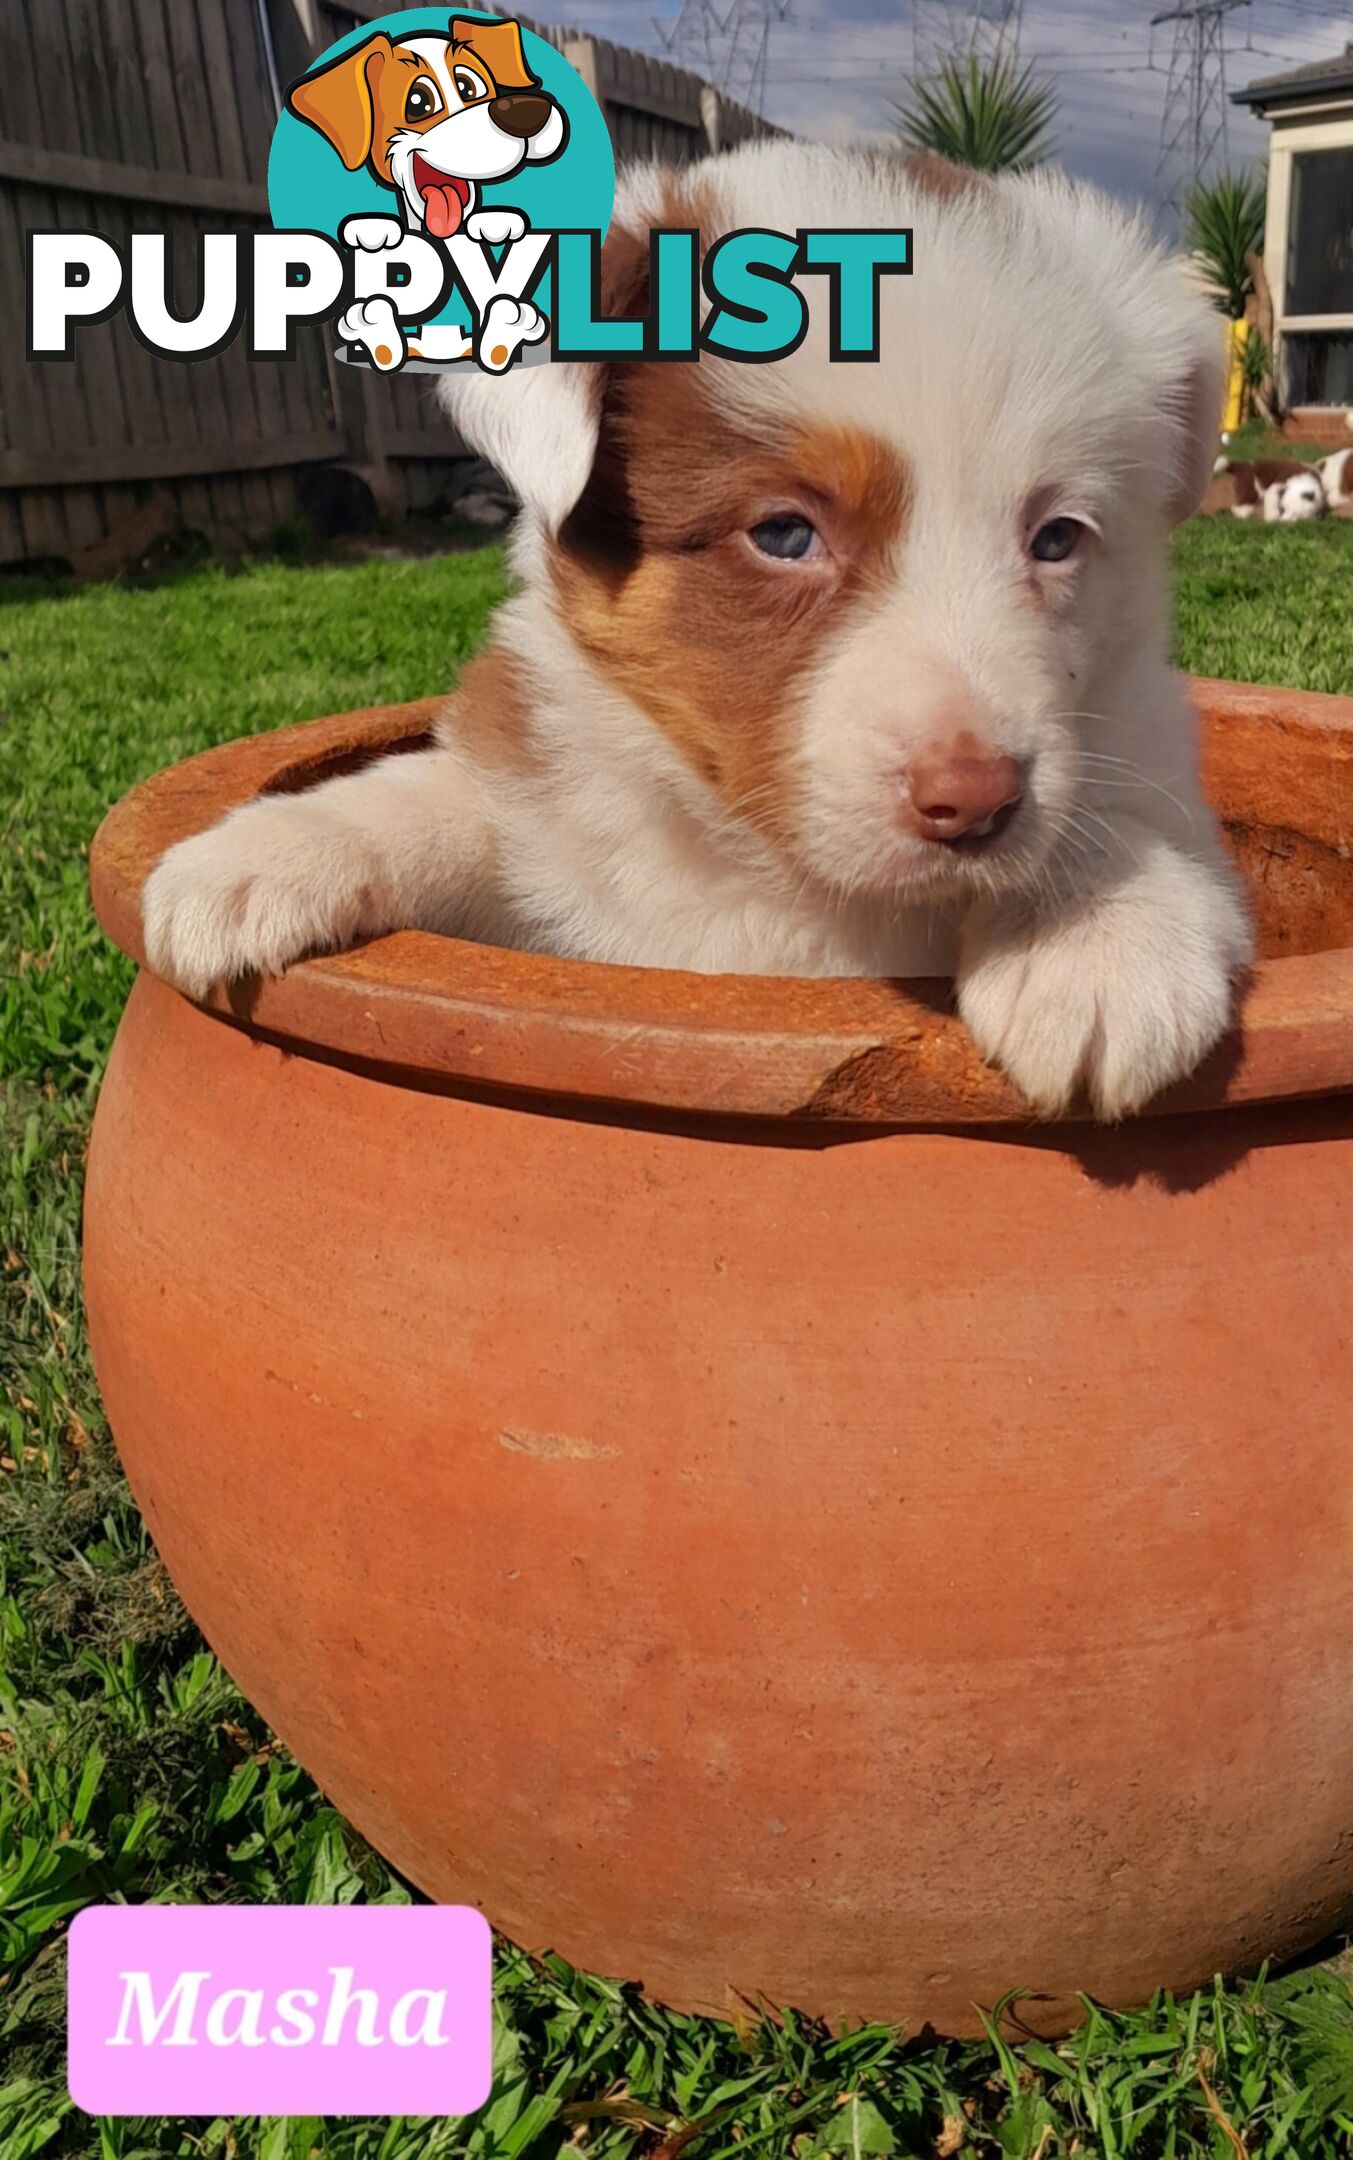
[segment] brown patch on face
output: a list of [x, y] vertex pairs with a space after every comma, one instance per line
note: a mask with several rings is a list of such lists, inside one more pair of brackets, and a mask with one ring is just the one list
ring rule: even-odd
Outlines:
[[[599, 451], [591, 482], [551, 551], [551, 574], [569, 630], [595, 667], [654, 721], [692, 769], [735, 811], [775, 839], [786, 839], [790, 823], [792, 691], [826, 650], [852, 604], [886, 577], [905, 526], [908, 489], [906, 469], [888, 444], [845, 425], [786, 430], [767, 415], [765, 434], [725, 411], [712, 391], [708, 366], [697, 363], [617, 367], [606, 378]], [[786, 565], [763, 557], [748, 538], [750, 527], [785, 514], [808, 518], [827, 545], [829, 560]]]
[[910, 480], [900, 455], [874, 435], [842, 425], [822, 425], [796, 430], [790, 445], [791, 460], [820, 501], [836, 504], [850, 528], [853, 555], [880, 562], [890, 557], [904, 530]]
[[937, 154], [928, 152], [912, 152], [904, 155], [900, 161], [906, 181], [921, 192], [941, 202], [948, 202], [991, 193], [993, 182], [988, 174], [955, 163]]

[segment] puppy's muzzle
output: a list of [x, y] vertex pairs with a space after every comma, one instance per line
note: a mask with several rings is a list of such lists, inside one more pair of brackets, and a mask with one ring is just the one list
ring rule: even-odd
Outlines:
[[508, 135], [520, 140], [529, 140], [544, 128], [552, 108], [548, 97], [530, 91], [505, 93], [492, 99], [489, 105], [490, 115], [497, 127]]

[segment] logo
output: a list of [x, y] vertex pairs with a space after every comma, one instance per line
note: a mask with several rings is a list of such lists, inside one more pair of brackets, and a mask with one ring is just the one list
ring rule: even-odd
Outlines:
[[122, 246], [105, 235], [43, 229], [28, 234], [27, 351], [29, 360], [71, 361], [78, 329], [126, 309], [134, 334], [158, 356], [187, 360], [213, 355], [244, 333], [251, 359], [294, 358], [305, 325], [332, 325], [340, 361], [385, 373], [473, 368], [491, 376], [550, 360], [689, 362], [703, 354], [760, 364], [791, 355], [810, 333], [810, 289], [824, 296], [832, 361], [877, 361], [882, 275], [912, 272], [911, 231], [903, 228], [746, 228], [720, 235], [672, 227], [651, 232], [648, 308], [642, 320], [600, 315], [600, 256], [615, 204], [615, 164], [605, 119], [583, 78], [543, 38], [506, 16], [414, 7], [357, 28], [329, 48], [286, 90], [267, 177], [273, 232], [201, 234], [191, 296], [176, 292], [166, 234], [138, 231]]
[[276, 228], [328, 233], [353, 255], [352, 297], [338, 319], [341, 358], [385, 372], [477, 362], [488, 373], [502, 373], [522, 359], [544, 358], [555, 235], [568, 227], [605, 237], [615, 196], [614, 156], [603, 116], [582, 77], [545, 41], [511, 18], [413, 9], [338, 40], [287, 92], [269, 166], [269, 197]]
[[481, 1914], [466, 1907], [98, 1906], [78, 1914], [69, 1932], [68, 2085], [77, 2106], [98, 2115], [466, 2115], [483, 2106], [491, 2087], [491, 1934]]

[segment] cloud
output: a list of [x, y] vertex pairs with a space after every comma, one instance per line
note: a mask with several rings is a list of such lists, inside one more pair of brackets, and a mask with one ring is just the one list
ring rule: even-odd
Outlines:
[[[1173, 28], [1149, 26], [1150, 5], [1126, 9], [1120, 0], [1024, 0], [1021, 54], [1056, 82], [1059, 102], [1055, 153], [1067, 169], [1120, 195], [1143, 200], [1163, 223], [1169, 177], [1157, 172]], [[892, 109], [911, 77], [913, 45], [912, 4], [893, 0], [791, 0], [786, 19], [771, 29], [766, 102], [768, 116], [798, 133], [835, 141], [890, 134]], [[1337, 53], [1353, 34], [1353, 8], [1341, 13], [1335, 0], [1254, 0], [1225, 18], [1227, 88]], [[566, 22], [649, 52], [663, 52], [680, 0], [538, 0], [530, 11], [537, 20]], [[1264, 155], [1269, 129], [1227, 101], [1226, 123], [1228, 162], [1239, 166]], [[962, 0], [918, 0], [938, 20], [948, 6], [962, 16]]]

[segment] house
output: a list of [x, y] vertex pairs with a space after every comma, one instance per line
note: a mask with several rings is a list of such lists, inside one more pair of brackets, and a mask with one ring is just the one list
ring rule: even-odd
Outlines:
[[1287, 408], [1353, 407], [1353, 45], [1334, 57], [1255, 81], [1232, 98], [1271, 123], [1264, 267], [1272, 296], [1281, 394]]

